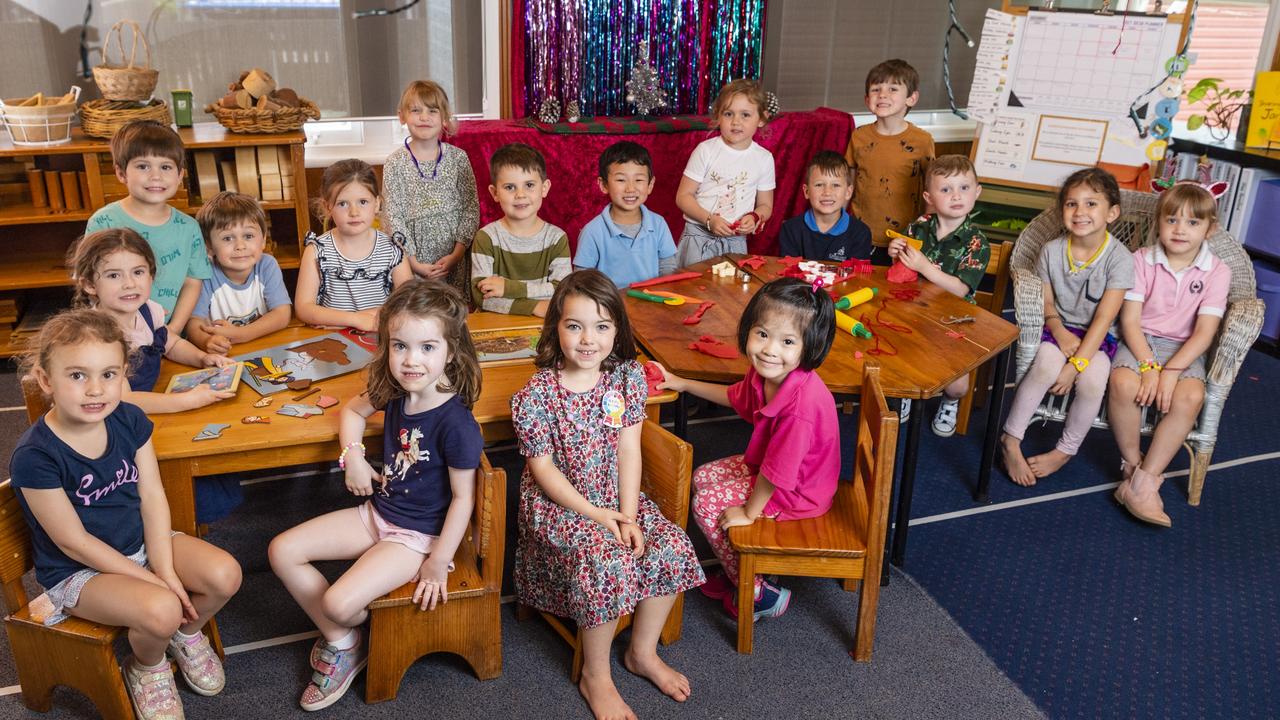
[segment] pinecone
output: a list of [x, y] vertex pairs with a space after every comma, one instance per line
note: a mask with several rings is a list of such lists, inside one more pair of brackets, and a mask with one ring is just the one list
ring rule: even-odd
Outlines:
[[568, 103], [565, 113], [567, 122], [572, 123], [577, 123], [581, 115], [578, 102], [574, 100]]
[[553, 124], [559, 121], [561, 113], [560, 102], [555, 98], [546, 98], [542, 102], [537, 113], [538, 120], [547, 124]]
[[766, 92], [765, 108], [764, 108], [766, 116], [770, 118], [776, 117], [780, 111], [780, 103], [776, 94], [772, 92]]

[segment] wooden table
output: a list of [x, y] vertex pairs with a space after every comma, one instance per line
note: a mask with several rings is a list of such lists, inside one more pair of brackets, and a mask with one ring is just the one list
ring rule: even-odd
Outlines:
[[[275, 394], [271, 405], [260, 409], [252, 406], [261, 397], [243, 382], [236, 397], [195, 410], [156, 417], [153, 437], [175, 529], [195, 535], [196, 527], [193, 481], [194, 477], [335, 461], [338, 454], [339, 404], [320, 415], [304, 419], [275, 414], [278, 409], [303, 391], [285, 390]], [[531, 362], [483, 367], [482, 391], [472, 411], [488, 442], [511, 438], [510, 399], [536, 371]], [[333, 331], [293, 325], [253, 342], [238, 345], [231, 351], [236, 355], [279, 345], [304, 341]], [[541, 327], [541, 319], [483, 312], [472, 314], [468, 321], [473, 330]], [[365, 391], [366, 373], [357, 371], [312, 384], [343, 402]], [[369, 417], [364, 440], [374, 455], [381, 446], [382, 413]], [[195, 442], [191, 439], [208, 423], [230, 423], [219, 439]], [[165, 359], [157, 387], [164, 388], [172, 374], [191, 370]], [[657, 404], [674, 401], [677, 394], [670, 392], [648, 398], [651, 414], [657, 412]], [[271, 424], [242, 424], [240, 419], [253, 414], [271, 417]], [[315, 402], [318, 393], [300, 402]]]
[[[869, 359], [881, 363], [880, 379], [886, 396], [922, 400], [938, 395], [946, 386], [994, 357], [997, 363], [975, 498], [985, 503], [998, 432], [998, 425], [1009, 349], [1019, 334], [1015, 325], [924, 280], [912, 285], [894, 285], [886, 279], [886, 268], [875, 267], [871, 274], [855, 276], [833, 288], [840, 295], [868, 286], [880, 290], [875, 299], [851, 310], [852, 317], [879, 318], [911, 329], [909, 334], [872, 326], [883, 350], [897, 353], [872, 355], [877, 342], [838, 331], [832, 349], [817, 372], [834, 394], [857, 394], [861, 388], [863, 365]], [[665, 284], [652, 288], [716, 302], [696, 326], [681, 323], [697, 305], [666, 306], [627, 296], [626, 301], [635, 336], [649, 355], [680, 376], [724, 384], [739, 381], [749, 367], [746, 358], [720, 359], [687, 348], [699, 335], [711, 335], [736, 348], [738, 321], [750, 299], [766, 281], [776, 278], [784, 267], [777, 258], [770, 258], [761, 268], [747, 271], [749, 277], [720, 278], [705, 271], [727, 258], [721, 257], [681, 269], [705, 272], [701, 278]], [[890, 559], [897, 566], [904, 562], [923, 410], [918, 404], [909, 418]], [[919, 296], [909, 301], [893, 299], [891, 294], [904, 288], [919, 290]], [[975, 321], [952, 326], [940, 322], [948, 316], [973, 316]], [[745, 256], [727, 256], [735, 261]], [[684, 413], [676, 412], [678, 422]]]

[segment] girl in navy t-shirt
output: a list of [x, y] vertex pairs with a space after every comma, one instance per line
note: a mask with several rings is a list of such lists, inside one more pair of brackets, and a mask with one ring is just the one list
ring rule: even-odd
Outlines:
[[129, 346], [117, 322], [97, 310], [80, 309], [63, 312], [46, 323], [29, 358], [30, 373], [52, 405], [21, 437], [10, 462], [12, 482], [31, 530], [37, 580], [45, 589], [54, 610], [43, 622], [53, 625], [70, 615], [109, 625], [127, 627], [133, 657], [125, 666], [126, 685], [141, 719], [181, 717], [181, 707], [166, 654], [173, 657], [190, 689], [206, 697], [220, 692], [225, 683], [222, 665], [201, 629], [240, 587], [241, 568], [229, 554], [199, 539], [173, 532], [151, 437], [152, 424], [138, 407], [123, 402]]
[[[447, 576], [473, 510], [475, 478], [483, 446], [481, 431], [469, 410], [480, 392], [480, 370], [466, 322], [468, 306], [456, 289], [434, 280], [413, 279], [394, 290], [379, 314], [378, 350], [369, 366], [368, 392], [350, 400], [341, 410], [339, 465], [344, 469], [347, 490], [367, 500], [360, 505], [319, 516], [279, 535], [269, 546], [272, 568], [321, 632], [309, 659], [315, 672], [299, 703], [306, 710], [319, 710], [338, 701], [367, 662], [367, 649], [359, 627], [366, 619], [368, 603], [414, 579], [418, 583], [412, 599], [425, 611], [446, 600]], [[382, 473], [376, 472], [365, 459], [364, 433], [368, 416], [385, 409]], [[355, 558], [355, 564], [331, 586], [313, 565], [315, 561]]]

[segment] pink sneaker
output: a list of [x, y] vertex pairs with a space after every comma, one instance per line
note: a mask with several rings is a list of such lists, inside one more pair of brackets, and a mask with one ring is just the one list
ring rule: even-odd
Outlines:
[[[781, 617], [787, 610], [791, 596], [791, 591], [785, 588], [773, 585], [766, 581], [762, 581], [756, 592], [754, 603], [753, 620]], [[738, 616], [736, 593], [732, 596], [726, 597], [723, 601], [723, 606], [726, 612], [736, 621]]]
[[167, 661], [159, 669], [144, 669], [139, 667], [135, 657], [127, 661], [124, 673], [127, 689], [139, 720], [184, 720], [183, 708], [176, 692], [173, 675]]
[[170, 641], [168, 649], [169, 654], [175, 661], [186, 683], [191, 690], [203, 696], [215, 696], [225, 687], [225, 675], [221, 661], [212, 648], [208, 638], [202, 633], [197, 633], [194, 637], [184, 640], [175, 635]]
[[707, 597], [714, 600], [723, 600], [727, 597], [736, 595], [736, 586], [729, 582], [725, 573], [719, 572], [708, 578], [704, 584], [699, 587], [702, 594]]
[[352, 648], [341, 650], [327, 643], [320, 653], [311, 682], [305, 690], [300, 700], [301, 708], [307, 711], [321, 710], [337, 702], [349, 688], [355, 677], [367, 665], [368, 657], [362, 631], [358, 629], [356, 643]]

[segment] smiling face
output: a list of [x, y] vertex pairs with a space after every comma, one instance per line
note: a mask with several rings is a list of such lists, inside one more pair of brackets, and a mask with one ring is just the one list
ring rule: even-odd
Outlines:
[[124, 184], [131, 198], [146, 205], [159, 205], [165, 203], [176, 194], [182, 177], [182, 172], [175, 161], [166, 157], [151, 155], [145, 155], [132, 158], [122, 170], [116, 167], [116, 178]]
[[872, 84], [868, 90], [865, 100], [868, 109], [878, 118], [905, 117], [907, 111], [917, 103], [919, 98], [919, 92], [909, 93], [906, 84], [897, 80], [885, 80], [887, 81]]
[[82, 279], [84, 292], [91, 297], [95, 306], [117, 317], [132, 317], [148, 299], [153, 281], [150, 266], [145, 258], [131, 251], [122, 249], [107, 255], [98, 265], [92, 278]]
[[1118, 205], [1112, 205], [1103, 193], [1094, 189], [1087, 183], [1079, 183], [1069, 189], [1065, 195], [1061, 210], [1064, 224], [1068, 232], [1073, 238], [1083, 241], [1101, 241], [1107, 229], [1107, 225], [1119, 217], [1121, 209]]
[[803, 189], [804, 194], [815, 214], [821, 217], [830, 217], [837, 214], [850, 203], [853, 192], [853, 188], [846, 173], [829, 173], [816, 167], [811, 170]]
[[597, 179], [601, 191], [607, 194], [613, 207], [626, 212], [635, 212], [642, 206], [653, 189], [654, 179], [646, 166], [632, 162], [614, 163], [609, 166], [607, 179]]
[[781, 385], [789, 373], [798, 367], [803, 349], [804, 330], [796, 313], [770, 308], [762, 308], [759, 318], [748, 332], [746, 344], [746, 355], [758, 375], [776, 387]]
[[125, 360], [120, 343], [109, 343], [90, 339], [75, 345], [58, 347], [51, 353], [46, 367], [36, 366], [34, 374], [43, 392], [50, 397], [58, 422], [65, 426], [82, 426], [102, 422], [119, 405], [126, 375]]
[[725, 143], [737, 150], [747, 149], [757, 131], [765, 123], [758, 106], [742, 93], [733, 96], [721, 110], [718, 120], [718, 128]]
[[238, 283], [243, 283], [261, 258], [264, 250], [265, 238], [261, 228], [254, 222], [245, 222], [241, 221], [225, 227], [218, 228], [211, 234], [209, 242], [210, 257], [229, 278]]
[[338, 190], [330, 206], [330, 214], [337, 232], [344, 236], [356, 236], [370, 229], [380, 207], [380, 199], [363, 183], [352, 181]]
[[389, 321], [388, 362], [392, 377], [410, 396], [416, 397], [435, 391], [449, 361], [450, 353], [440, 320], [434, 317], [415, 317], [406, 313]]
[[1193, 258], [1197, 256], [1203, 243], [1214, 224], [1209, 220], [1195, 217], [1188, 206], [1185, 204], [1175, 212], [1161, 217], [1159, 229], [1159, 240], [1166, 255], [1172, 258]]
[[613, 350], [618, 331], [616, 324], [593, 299], [584, 295], [574, 294], [566, 297], [563, 304], [561, 317], [557, 326], [559, 342], [566, 368], [585, 372], [598, 371]]
[[542, 178], [538, 172], [510, 165], [499, 167], [493, 184], [488, 187], [492, 197], [500, 206], [506, 218], [513, 221], [522, 221], [531, 219], [537, 216], [543, 200], [549, 192], [550, 181]]
[[941, 217], [951, 220], [959, 220], [968, 216], [972, 211], [981, 190], [976, 178], [972, 173], [960, 173], [952, 176], [929, 175], [927, 188], [922, 197]]
[[400, 121], [405, 125], [413, 139], [419, 141], [434, 141], [439, 139], [443, 128], [443, 119], [439, 108], [428, 106], [419, 99], [414, 99], [399, 114]]

